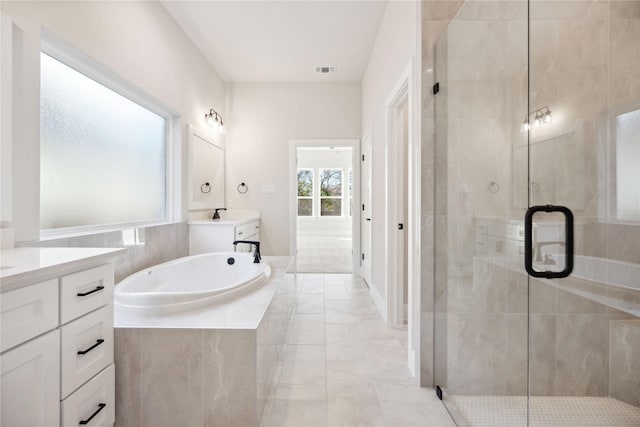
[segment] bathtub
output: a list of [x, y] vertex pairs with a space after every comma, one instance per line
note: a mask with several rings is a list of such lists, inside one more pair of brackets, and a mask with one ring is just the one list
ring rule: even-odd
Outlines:
[[115, 286], [114, 329], [116, 377], [116, 425], [225, 425], [259, 426], [267, 402], [274, 394], [279, 365], [275, 362], [286, 350], [286, 332], [290, 327], [298, 288], [295, 275], [288, 273], [292, 261], [290, 257], [264, 257], [260, 264], [253, 264], [253, 255], [242, 253], [212, 253], [186, 257], [152, 267], [128, 277]]
[[255, 263], [251, 254], [229, 252], [231, 253], [211, 253], [185, 257], [151, 267], [129, 276], [118, 284], [115, 289], [115, 306], [141, 310], [149, 313], [158, 312], [174, 312], [223, 303], [255, 290], [268, 282], [271, 275], [271, 268], [267, 262]]

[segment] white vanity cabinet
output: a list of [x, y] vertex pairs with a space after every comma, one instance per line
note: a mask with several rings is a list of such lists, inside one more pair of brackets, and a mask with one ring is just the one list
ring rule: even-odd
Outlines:
[[[234, 251], [233, 242], [237, 240], [260, 241], [260, 223], [259, 218], [249, 218], [242, 220], [200, 221], [193, 221], [189, 223], [189, 251], [190, 255], [194, 255], [213, 252], [230, 252]], [[238, 244], [235, 250], [239, 252], [248, 252], [252, 250], [252, 245], [244, 244]]]
[[2, 251], [2, 270], [0, 294], [0, 341], [1, 345], [0, 364], [1, 373], [0, 423], [3, 427], [24, 426], [28, 427], [70, 425], [112, 426], [115, 422], [113, 308], [114, 271], [109, 259], [125, 251], [120, 249], [20, 248]]

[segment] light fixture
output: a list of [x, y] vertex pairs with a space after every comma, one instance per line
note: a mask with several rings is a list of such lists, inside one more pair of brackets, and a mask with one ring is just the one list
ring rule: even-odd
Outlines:
[[544, 106], [528, 114], [523, 123], [522, 128], [522, 132], [526, 132], [530, 130], [531, 126], [529, 118], [533, 117], [533, 128], [539, 128], [552, 122], [552, 115], [550, 110], [548, 106]]
[[214, 128], [214, 131], [217, 127], [217, 129], [220, 134], [225, 134], [225, 129], [222, 116], [213, 109], [209, 109], [211, 110], [205, 114], [205, 122], [210, 126]]

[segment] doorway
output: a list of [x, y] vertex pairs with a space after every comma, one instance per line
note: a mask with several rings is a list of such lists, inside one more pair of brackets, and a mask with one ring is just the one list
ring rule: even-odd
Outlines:
[[412, 62], [409, 62], [396, 85], [389, 95], [386, 106], [387, 137], [385, 142], [386, 164], [386, 208], [385, 239], [387, 322], [394, 325], [408, 325], [408, 365], [414, 375], [419, 369], [419, 352], [420, 334], [419, 330], [420, 272], [420, 174], [420, 153], [414, 116], [414, 83]]
[[290, 154], [292, 158], [291, 175], [291, 226], [291, 252], [296, 255], [296, 271], [300, 273], [335, 273], [358, 274], [354, 259], [357, 252], [354, 246], [359, 246], [359, 234], [354, 231], [359, 228], [358, 208], [359, 204], [359, 175], [358, 162], [353, 161], [358, 157], [358, 141], [346, 140], [333, 140], [327, 141], [308, 140], [304, 141], [292, 141]]

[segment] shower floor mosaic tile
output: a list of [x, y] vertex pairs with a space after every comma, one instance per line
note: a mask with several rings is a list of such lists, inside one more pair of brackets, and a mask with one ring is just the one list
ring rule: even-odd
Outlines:
[[[609, 397], [545, 397], [531, 398], [531, 427], [640, 427], [640, 408], [625, 403]], [[526, 426], [527, 402], [525, 397], [517, 396], [465, 396], [455, 395], [449, 397], [470, 427], [513, 427]]]

